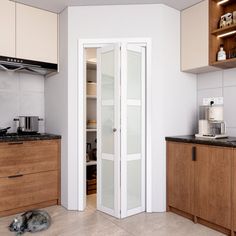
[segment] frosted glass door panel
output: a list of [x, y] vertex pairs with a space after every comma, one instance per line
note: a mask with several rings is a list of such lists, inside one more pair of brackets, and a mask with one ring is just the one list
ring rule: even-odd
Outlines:
[[112, 45], [98, 49], [97, 54], [97, 128], [97, 178], [98, 182], [97, 193], [97, 204], [98, 210], [102, 211], [108, 214], [119, 218], [120, 216], [119, 200], [120, 180], [119, 164], [120, 160], [119, 152], [120, 148], [119, 146], [120, 134], [116, 131], [120, 129], [119, 98], [119, 92], [120, 76], [119, 72], [120, 64], [119, 65], [120, 59], [119, 45]]
[[102, 86], [102, 90], [101, 97], [102, 95], [102, 100], [114, 100], [114, 66], [114, 51], [110, 51], [101, 55], [101, 63], [102, 81], [101, 79]]
[[102, 153], [110, 154], [114, 154], [114, 135], [113, 131], [114, 123], [114, 106], [102, 106], [101, 110], [102, 122], [101, 127], [102, 125], [102, 131], [101, 129], [102, 135], [102, 141], [101, 139], [102, 145]]
[[114, 209], [114, 162], [112, 161], [106, 160], [102, 160], [102, 186], [101, 193], [102, 205], [110, 209]]
[[142, 202], [142, 177], [141, 172], [142, 174], [141, 163], [142, 165], [141, 160], [138, 160], [134, 161], [128, 161], [127, 166], [127, 209], [130, 210], [141, 206]]
[[142, 132], [142, 122], [141, 124], [142, 117], [142, 113], [141, 106], [128, 106], [127, 109], [127, 153], [130, 154], [136, 154], [141, 152]]
[[130, 50], [127, 50], [127, 78], [128, 76], [127, 85], [127, 98], [130, 99], [141, 99], [141, 86], [142, 80], [141, 82], [142, 74], [141, 68], [142, 64], [142, 56], [139, 52], [135, 52]]
[[126, 45], [123, 48], [124, 67], [123, 74], [124, 75], [121, 82], [122, 86], [121, 95], [122, 104], [121, 109], [121, 128], [122, 151], [121, 160], [121, 189], [122, 187], [121, 195], [122, 201], [121, 199], [122, 210], [121, 214], [122, 218], [145, 211], [145, 135], [146, 137], [145, 130], [145, 50], [142, 46]]

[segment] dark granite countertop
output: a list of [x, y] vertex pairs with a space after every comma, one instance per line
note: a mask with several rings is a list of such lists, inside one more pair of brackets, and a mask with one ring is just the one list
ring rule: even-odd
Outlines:
[[23, 134], [9, 133], [3, 136], [0, 136], [0, 142], [10, 142], [27, 141], [31, 141], [44, 140], [48, 140], [61, 139], [61, 136], [59, 135], [45, 133], [33, 134]]
[[231, 147], [236, 148], [236, 137], [231, 137], [220, 139], [213, 139], [201, 138], [197, 138], [193, 135], [188, 135], [184, 136], [179, 136], [165, 137], [166, 141], [181, 142], [186, 143], [199, 144], [216, 146], [227, 147]]

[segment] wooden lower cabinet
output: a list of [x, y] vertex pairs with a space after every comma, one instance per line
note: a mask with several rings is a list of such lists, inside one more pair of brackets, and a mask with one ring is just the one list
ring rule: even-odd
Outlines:
[[22, 207], [26, 205], [32, 205], [36, 204], [40, 202], [44, 202], [52, 200], [57, 199], [58, 193], [57, 189], [58, 181], [58, 175], [57, 171], [48, 171], [50, 172], [45, 172], [27, 175], [20, 176], [15, 178], [0, 178], [0, 188], [1, 196], [0, 207], [0, 211], [4, 211]]
[[4, 216], [51, 205], [60, 204], [60, 140], [46, 140], [44, 141], [33, 141], [5, 143], [0, 143], [0, 216]]
[[231, 211], [232, 207], [231, 196], [232, 181], [231, 179], [232, 173], [231, 169], [232, 165], [233, 150], [228, 148], [224, 148], [205, 146], [198, 146], [197, 149], [197, 158], [195, 164], [195, 215], [203, 219], [228, 229], [231, 229]]
[[191, 157], [192, 150], [193, 146], [188, 144], [180, 143], [167, 143], [167, 153], [168, 157], [167, 164], [167, 175], [168, 179], [167, 183], [168, 193], [167, 197], [168, 199], [168, 206], [173, 207], [177, 209], [188, 213], [193, 214], [194, 186], [194, 178], [193, 173], [194, 164]]
[[212, 146], [208, 145], [190, 144], [178, 142], [169, 142], [167, 144], [167, 209], [168, 209], [185, 216], [183, 213], [186, 213], [188, 218], [194, 219], [195, 221], [206, 225], [224, 233], [234, 235], [233, 231], [236, 231], [236, 150], [232, 148]]
[[0, 177], [4, 177], [13, 175], [18, 174], [25, 174], [36, 173], [44, 171], [48, 171], [58, 169], [58, 142], [51, 140], [46, 140], [44, 141], [17, 142], [15, 143], [0, 143]]

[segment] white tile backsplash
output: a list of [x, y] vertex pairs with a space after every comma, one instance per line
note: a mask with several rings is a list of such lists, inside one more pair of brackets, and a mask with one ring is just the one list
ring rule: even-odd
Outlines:
[[236, 137], [236, 128], [233, 128], [227, 127], [227, 123], [226, 125], [227, 131], [227, 135]]
[[7, 127], [9, 126], [13, 128], [9, 131], [14, 131], [13, 125], [14, 127], [14, 123], [13, 120], [18, 114], [18, 105], [19, 99], [18, 94], [17, 94], [14, 92], [2, 91], [1, 89], [0, 94], [0, 127]]
[[13, 72], [8, 72], [0, 70], [0, 90], [17, 91], [19, 89], [19, 85], [18, 74]]
[[236, 127], [236, 107], [235, 103], [236, 99], [236, 87], [224, 87], [224, 118], [226, 122], [229, 127]]
[[[44, 77], [40, 76], [21, 73], [9, 73], [4, 71], [0, 71], [0, 127], [4, 127], [9, 126], [13, 128], [9, 131], [15, 132], [16, 128], [13, 119], [20, 115], [34, 115], [44, 119], [45, 118], [44, 109]], [[40, 130], [42, 133], [45, 129], [44, 122], [40, 122]]]
[[228, 135], [232, 136], [236, 136], [236, 108], [235, 104], [236, 98], [236, 69], [229, 69], [215, 72], [200, 74], [198, 76], [198, 105], [202, 105], [203, 98], [216, 97], [223, 97], [224, 101], [224, 118], [226, 123]]
[[25, 74], [21, 73], [20, 75], [19, 73], [19, 81], [20, 91], [33, 92], [39, 92], [44, 93], [44, 79], [39, 75], [33, 75], [33, 80], [31, 74]]
[[224, 86], [236, 86], [236, 69], [228, 69], [230, 70], [225, 70], [223, 75], [224, 81]]
[[218, 88], [222, 87], [223, 79], [223, 72], [221, 71], [218, 71], [214, 72], [199, 74], [198, 77], [198, 88], [199, 90], [206, 89]]
[[24, 92], [23, 91], [20, 95], [20, 101], [19, 114], [25, 116], [38, 116], [41, 118], [45, 117], [44, 116], [44, 94], [42, 93]]
[[203, 105], [203, 98], [221, 97], [223, 96], [223, 93], [222, 88], [212, 88], [214, 89], [210, 89], [198, 90], [198, 106]]

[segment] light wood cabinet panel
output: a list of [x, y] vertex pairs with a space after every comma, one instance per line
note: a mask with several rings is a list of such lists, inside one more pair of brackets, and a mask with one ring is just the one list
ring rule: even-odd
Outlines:
[[1, 0], [0, 7], [0, 26], [1, 30], [0, 43], [0, 55], [2, 56], [6, 56], [15, 57], [15, 3], [8, 0]]
[[192, 160], [192, 144], [175, 143], [169, 142], [167, 144], [167, 186], [168, 192], [167, 199], [168, 205], [177, 209], [188, 213], [193, 214], [194, 207], [193, 203], [194, 199], [194, 173], [193, 169], [194, 167], [194, 163]]
[[229, 229], [231, 228], [231, 210], [232, 206], [231, 201], [231, 190], [232, 184], [231, 179], [232, 173], [231, 168], [232, 164], [233, 150], [229, 148], [225, 148], [205, 146], [197, 146], [197, 158], [195, 164], [195, 212], [196, 216], [208, 221]]
[[16, 6], [16, 23], [17, 21], [16, 30], [16, 56], [19, 58], [46, 62], [53, 63], [57, 64], [57, 23], [57, 14], [17, 3]]
[[58, 171], [48, 171], [50, 172], [45, 172], [27, 175], [22, 176], [14, 178], [0, 178], [0, 212], [22, 207], [24, 206], [28, 206], [56, 199], [58, 198], [58, 187], [57, 189], [58, 181]]
[[51, 205], [60, 204], [60, 183], [61, 185], [60, 176], [60, 140], [37, 140], [35, 141], [21, 141], [5, 143], [0, 143], [0, 216], [15, 214], [23, 211]]
[[57, 141], [33, 141], [29, 142], [25, 142], [7, 143], [0, 144], [0, 177], [6, 177], [14, 175], [35, 173], [45, 171], [54, 170], [58, 170], [58, 157], [59, 147]]
[[209, 5], [208, 0], [205, 0], [193, 6], [186, 9], [181, 12], [181, 70], [183, 71], [197, 73], [205, 72], [215, 70], [215, 68], [209, 66]]

